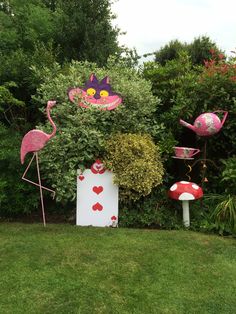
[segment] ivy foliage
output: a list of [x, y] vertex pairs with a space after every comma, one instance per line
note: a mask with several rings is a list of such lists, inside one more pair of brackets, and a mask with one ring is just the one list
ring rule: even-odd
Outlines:
[[126, 198], [135, 200], [141, 197], [150, 194], [153, 188], [162, 183], [162, 178], [164, 171], [159, 149], [154, 143], [149, 135], [133, 134], [118, 134], [112, 137], [106, 144], [106, 149], [107, 153], [105, 161], [105, 165], [114, 172], [114, 181], [120, 188], [120, 196], [121, 200]]
[[[73, 62], [69, 67], [59, 70], [57, 74], [51, 74], [48, 70], [48, 75], [44, 76], [44, 82], [40, 85], [36, 99], [44, 107], [48, 99], [57, 99], [57, 106], [53, 108], [51, 115], [57, 126], [57, 134], [40, 153], [42, 162], [42, 168], [44, 173], [57, 192], [57, 200], [61, 202], [66, 202], [71, 201], [75, 198], [76, 186], [76, 175], [77, 169], [83, 169], [90, 166], [98, 157], [103, 160], [105, 153], [106, 142], [111, 139], [118, 133], [130, 133], [155, 134], [156, 138], [164, 139], [165, 135], [165, 129], [163, 125], [159, 127], [153, 118], [153, 114], [157, 109], [160, 103], [159, 99], [152, 95], [150, 83], [140, 77], [138, 73], [133, 69], [125, 67], [124, 63], [119, 63], [114, 59], [111, 58], [106, 68], [100, 68], [95, 64], [87, 62]], [[82, 108], [69, 101], [67, 94], [68, 87], [83, 86], [90, 76], [94, 72], [99, 80], [107, 76], [109, 76], [113, 90], [121, 95], [123, 100], [121, 104], [115, 110], [109, 111], [101, 111], [95, 108]], [[150, 186], [155, 186], [156, 182], [153, 178], [153, 182], [149, 187], [147, 192], [143, 186], [138, 187], [144, 194], [150, 191]], [[51, 128], [48, 123], [46, 126], [39, 127], [50, 133]], [[149, 159], [150, 165], [146, 165], [152, 172], [154, 159]], [[143, 168], [143, 164], [136, 160], [138, 169]], [[153, 149], [152, 154], [154, 158], [154, 147], [149, 149]]]

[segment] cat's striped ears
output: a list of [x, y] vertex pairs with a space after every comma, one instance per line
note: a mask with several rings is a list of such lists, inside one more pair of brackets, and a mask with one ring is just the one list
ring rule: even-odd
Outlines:
[[101, 81], [102, 84], [106, 83], [104, 84], [109, 84], [110, 82], [110, 80], [108, 76], [104, 77]]
[[[90, 76], [89, 81], [98, 83], [98, 80], [95, 74], [93, 72]], [[100, 83], [102, 84], [106, 83], [104, 84], [109, 84], [110, 80], [108, 76], [107, 76], [103, 78]]]
[[92, 82], [94, 82], [98, 83], [98, 80], [95, 74], [93, 72], [90, 76], [89, 80]]

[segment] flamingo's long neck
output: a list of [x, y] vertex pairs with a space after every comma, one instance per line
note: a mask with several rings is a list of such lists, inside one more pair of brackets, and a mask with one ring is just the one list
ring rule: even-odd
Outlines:
[[48, 119], [51, 124], [53, 128], [53, 131], [50, 135], [49, 133], [49, 138], [53, 137], [56, 133], [56, 126], [52, 119], [50, 115], [50, 107], [47, 107], [47, 115]]

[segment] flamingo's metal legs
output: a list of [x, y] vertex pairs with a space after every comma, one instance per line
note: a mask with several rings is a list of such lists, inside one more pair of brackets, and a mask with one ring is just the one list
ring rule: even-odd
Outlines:
[[[36, 152], [35, 152], [26, 169], [22, 177], [22, 179], [30, 183], [39, 187], [40, 189], [40, 195], [42, 211], [43, 223], [45, 227], [46, 225], [46, 221], [44, 207], [43, 195], [43, 191], [42, 190], [44, 189], [48, 191], [53, 193], [53, 199], [55, 196], [55, 191], [52, 190], [48, 188], [41, 185], [41, 181], [39, 165], [38, 153]], [[36, 158], [36, 162], [38, 178], [38, 183], [32, 181], [26, 178], [25, 179], [26, 174], [28, 171], [30, 167], [32, 162], [33, 162], [34, 158]]]

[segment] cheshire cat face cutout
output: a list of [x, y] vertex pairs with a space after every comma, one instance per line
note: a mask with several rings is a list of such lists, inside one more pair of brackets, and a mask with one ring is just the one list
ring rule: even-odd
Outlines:
[[116, 93], [113, 92], [109, 83], [109, 79], [107, 76], [99, 82], [95, 75], [92, 73], [90, 77], [83, 88], [78, 87], [74, 88], [70, 88], [68, 91], [68, 95], [71, 102], [75, 103], [82, 107], [86, 108], [91, 107], [95, 107], [101, 110], [111, 110], [116, 108], [122, 101], [121, 97]]

